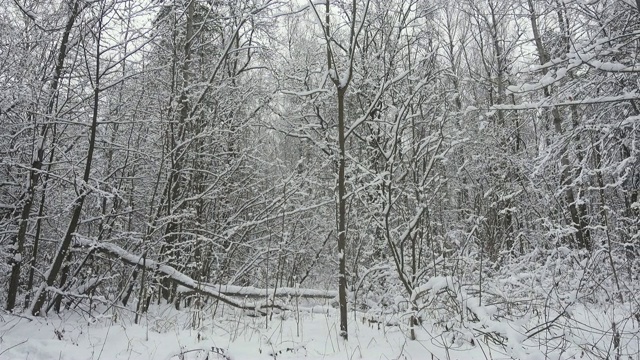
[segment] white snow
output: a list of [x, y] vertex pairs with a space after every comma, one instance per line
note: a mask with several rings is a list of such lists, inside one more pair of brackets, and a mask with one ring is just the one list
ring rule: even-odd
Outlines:
[[294, 95], [299, 97], [303, 97], [313, 95], [320, 93], [324, 93], [329, 92], [329, 90], [321, 88], [317, 88], [319, 89], [315, 89], [304, 91], [295, 91], [283, 90], [282, 93], [285, 94], [290, 95]]
[[[281, 296], [317, 298], [335, 298], [339, 295], [337, 291], [286, 287], [281, 287], [274, 289], [271, 288], [267, 289], [258, 288], [250, 286], [223, 285], [221, 284], [203, 284], [201, 285], [216, 290], [221, 293], [227, 295], [246, 297], [265, 297], [265, 293], [271, 296], [275, 295], [279, 297]], [[182, 286], [178, 286], [178, 292], [185, 293], [193, 291], [192, 289]]]
[[[339, 314], [335, 306], [323, 305], [308, 306], [304, 299], [299, 300], [304, 305], [285, 311], [274, 309], [270, 316], [256, 316], [256, 311], [235, 309], [221, 302], [208, 302], [203, 306], [178, 311], [170, 304], [155, 305], [134, 324], [134, 311], [103, 302], [91, 307], [75, 308], [46, 318], [7, 314], [0, 315], [0, 359], [43, 359], [80, 360], [159, 359], [163, 360], [216, 359], [234, 360], [287, 359], [331, 360], [346, 359], [486, 359], [487, 354], [493, 354], [493, 359], [597, 359], [607, 354], [614, 339], [613, 324], [620, 334], [621, 354], [637, 354], [639, 349], [637, 341], [638, 323], [632, 320], [634, 307], [578, 304], [576, 294], [560, 297], [548, 292], [550, 302], [561, 300], [564, 305], [556, 310], [548, 306], [543, 313], [529, 312], [526, 316], [514, 317], [505, 312], [503, 301], [490, 304], [487, 296], [480, 299], [473, 285], [461, 283], [459, 278], [452, 276], [434, 276], [414, 290], [409, 299], [398, 295], [391, 297], [397, 312], [349, 312], [349, 340], [345, 341], [339, 337]], [[513, 274], [502, 282], [503, 289], [544, 280], [532, 273]], [[558, 266], [562, 266], [573, 253], [561, 247], [556, 252]], [[443, 305], [454, 302], [460, 314], [444, 311]], [[509, 294], [503, 294], [505, 300], [524, 304], [531, 300], [509, 298]], [[410, 325], [408, 320], [417, 315], [423, 319], [419, 325]], [[416, 335], [416, 340], [408, 340], [412, 328]], [[589, 347], [590, 353], [582, 352]], [[489, 291], [502, 292], [495, 288]]]
[[[166, 305], [153, 308], [138, 325], [133, 323], [133, 314], [123, 314], [112, 310], [88, 315], [74, 312], [46, 319], [4, 315], [0, 325], [0, 359], [118, 360], [133, 359], [144, 360], [205, 359], [208, 354], [210, 360], [222, 359], [243, 360], [304, 359], [313, 360], [372, 359], [432, 359], [445, 359], [448, 349], [434, 344], [439, 340], [425, 331], [418, 331], [418, 341], [408, 341], [403, 328], [396, 326], [378, 328], [377, 324], [363, 322], [361, 316], [356, 320], [350, 315], [348, 343], [340, 338], [336, 312], [317, 314], [288, 313], [275, 315], [267, 324], [267, 317], [247, 317], [229, 310], [219, 311], [213, 320], [213, 307], [199, 312], [179, 312]], [[480, 348], [469, 348], [464, 351], [464, 359], [483, 359]], [[202, 316], [202, 323], [195, 329], [189, 329], [196, 316]]]

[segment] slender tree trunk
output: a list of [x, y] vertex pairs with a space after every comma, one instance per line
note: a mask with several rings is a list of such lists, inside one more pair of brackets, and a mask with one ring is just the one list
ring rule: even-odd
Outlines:
[[95, 146], [95, 141], [98, 123], [98, 109], [99, 103], [101, 70], [100, 65], [100, 58], [101, 52], [100, 47], [102, 27], [102, 13], [98, 19], [96, 38], [96, 52], [95, 75], [93, 97], [93, 108], [87, 156], [80, 193], [74, 205], [71, 219], [64, 237], [57, 251], [53, 262], [47, 273], [46, 280], [39, 289], [35, 297], [36, 299], [31, 309], [31, 313], [35, 316], [40, 315], [41, 309], [45, 301], [45, 291], [46, 287], [53, 286], [55, 281], [63, 266], [64, 261], [70, 250], [70, 245], [77, 228], [85, 199], [89, 191], [86, 185], [90, 179], [91, 168]]
[[45, 211], [45, 199], [46, 199], [48, 183], [55, 154], [55, 146], [57, 135], [56, 127], [54, 124], [53, 131], [52, 147], [50, 152], [48, 164], [43, 185], [42, 191], [35, 228], [32, 253], [27, 285], [27, 292], [25, 296], [24, 308], [28, 308], [30, 305], [33, 286], [38, 257], [40, 240], [41, 235], [42, 221]]
[[[66, 257], [63, 264], [59, 285], [59, 289], [63, 290], [67, 281], [69, 273], [70, 263], [72, 259], [72, 255], [71, 251], [67, 251]], [[59, 293], [55, 295], [53, 306], [54, 304], [54, 310], [57, 314], [60, 312], [62, 303], [62, 294]], [[45, 311], [49, 311], [48, 309]]]
[[340, 325], [341, 335], [346, 341], [348, 338], [347, 315], [347, 290], [346, 267], [346, 193], [345, 164], [346, 153], [345, 150], [345, 119], [344, 100], [346, 91], [346, 87], [342, 88], [338, 88], [338, 140], [339, 144], [338, 185], [338, 242], [339, 264], [339, 295], [340, 317]]
[[[39, 146], [37, 151], [36, 158], [33, 162], [29, 177], [29, 185], [24, 195], [24, 203], [21, 211], [17, 235], [13, 238], [13, 253], [11, 259], [11, 273], [7, 295], [7, 301], [6, 308], [9, 312], [14, 309], [18, 290], [21, 271], [21, 265], [24, 258], [24, 246], [28, 221], [30, 217], [36, 187], [37, 187], [44, 156], [44, 146], [48, 129], [48, 125], [46, 123], [43, 127]], [[46, 110], [45, 117], [49, 118], [53, 113], [56, 101], [59, 84], [67, 51], [68, 40], [80, 10], [78, 1], [75, 1], [65, 27], [58, 52], [53, 78], [51, 84], [51, 96]]]
[[[325, 13], [323, 29], [326, 46], [327, 66], [329, 77], [337, 90], [338, 112], [338, 144], [339, 148], [337, 193], [338, 213], [338, 227], [339, 279], [340, 334], [344, 340], [348, 340], [347, 286], [346, 265], [346, 246], [347, 242], [346, 231], [346, 177], [345, 173], [346, 145], [345, 96], [352, 78], [356, 45], [356, 40], [358, 36], [356, 29], [357, 1], [353, 0], [351, 4], [350, 34], [346, 70], [344, 74], [339, 74], [337, 66], [334, 60], [334, 54], [331, 47], [332, 43], [330, 30], [330, 1], [326, 0], [325, 5]], [[361, 22], [364, 22], [368, 10], [369, 2], [367, 1]], [[321, 15], [316, 12], [318, 19], [322, 24]]]
[[[194, 35], [193, 20], [195, 8], [195, 1], [189, 1], [186, 17], [186, 29], [184, 49], [183, 50], [184, 58], [181, 71], [182, 79], [182, 84], [179, 102], [178, 124], [177, 134], [172, 130], [171, 134], [172, 138], [177, 135], [178, 141], [172, 141], [172, 147], [175, 158], [172, 164], [172, 170], [170, 175], [169, 186], [168, 202], [167, 211], [170, 213], [178, 209], [172, 209], [175, 203], [177, 203], [185, 188], [181, 172], [184, 165], [181, 151], [176, 151], [178, 147], [182, 145], [188, 131], [187, 121], [190, 115], [191, 106], [189, 105], [188, 89], [190, 82], [190, 66], [192, 54], [192, 47]], [[163, 247], [163, 251], [162, 256], [166, 256], [167, 260], [170, 265], [175, 267], [176, 263], [173, 260], [177, 255], [175, 247], [177, 240], [180, 224], [175, 220], [171, 220], [167, 226], [165, 232], [166, 243]], [[167, 301], [171, 301], [174, 295], [174, 286], [171, 280], [166, 276], [161, 282], [162, 286], [161, 297]]]
[[[565, 198], [568, 205], [572, 226], [576, 228], [575, 239], [576, 245], [580, 248], [591, 250], [591, 245], [590, 236], [585, 219], [585, 210], [578, 207], [573, 189], [569, 186], [572, 182], [570, 169], [571, 165], [569, 159], [566, 146], [562, 148], [560, 156], [561, 174], [561, 185], [565, 187]], [[528, 0], [528, 4], [530, 13], [530, 20], [536, 46], [541, 65], [549, 61], [549, 56], [543, 46], [540, 34], [534, 5], [532, 0]], [[554, 129], [557, 134], [563, 134], [562, 123], [562, 118], [558, 109], [554, 107], [552, 113]], [[552, 93], [548, 86], [543, 89], [545, 97], [550, 97]], [[548, 70], [544, 67], [542, 71], [545, 76]]]

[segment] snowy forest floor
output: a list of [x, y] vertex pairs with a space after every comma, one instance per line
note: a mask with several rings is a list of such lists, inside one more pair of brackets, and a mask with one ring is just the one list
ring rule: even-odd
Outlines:
[[[639, 359], [640, 340], [637, 320], [622, 311], [602, 311], [580, 307], [572, 311], [573, 326], [566, 322], [553, 327], [553, 331], [539, 331], [538, 335], [527, 338], [515, 329], [501, 346], [490, 340], [494, 325], [488, 324], [485, 334], [475, 331], [465, 338], [460, 330], [452, 331], [427, 320], [416, 328], [417, 341], [408, 340], [407, 322], [399, 321], [393, 327], [367, 321], [362, 313], [351, 314], [349, 333], [350, 339], [346, 342], [339, 337], [338, 314], [332, 307], [315, 307], [313, 311], [293, 311], [273, 315], [270, 321], [265, 317], [226, 308], [197, 312], [187, 309], [179, 311], [168, 305], [154, 307], [135, 325], [131, 313], [122, 310], [96, 311], [90, 316], [71, 311], [60, 315], [51, 315], [47, 318], [35, 318], [4, 314], [0, 317], [0, 359], [103, 359], [217, 360], [292, 359], [503, 359], [519, 358], [542, 359]], [[526, 326], [536, 330], [535, 317], [532, 313]], [[610, 327], [616, 320], [619, 325], [613, 332]], [[627, 322], [617, 321], [627, 317]], [[388, 318], [383, 322], [394, 322]]]

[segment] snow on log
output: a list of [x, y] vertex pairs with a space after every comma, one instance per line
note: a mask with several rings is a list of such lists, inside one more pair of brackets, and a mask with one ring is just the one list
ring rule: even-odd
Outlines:
[[[254, 298], [266, 297], [267, 295], [271, 298], [274, 294], [274, 289], [265, 289], [247, 286], [223, 285], [199, 283], [199, 286], [215, 289], [217, 291], [225, 295], [230, 296]], [[285, 287], [275, 288], [275, 297], [290, 297], [331, 299], [338, 297], [338, 292], [336, 291], [309, 289]], [[178, 289], [178, 293], [190, 293], [194, 291], [193, 289], [180, 286]]]
[[[140, 256], [132, 254], [112, 243], [96, 242], [86, 239], [76, 238], [76, 243], [80, 246], [87, 247], [119, 259], [127, 264], [140, 267], [159, 273], [168, 277], [179, 285], [178, 289], [179, 293], [197, 293], [209, 296], [235, 307], [250, 310], [255, 310], [264, 313], [258, 309], [270, 307], [285, 310], [289, 308], [283, 304], [273, 304], [272, 302], [258, 301], [247, 302], [232, 298], [232, 296], [251, 297], [264, 297], [268, 293], [273, 296], [273, 289], [262, 289], [251, 287], [245, 287], [229, 285], [217, 285], [202, 283], [196, 281], [172, 267], [150, 259], [144, 259]], [[287, 296], [309, 298], [337, 298], [337, 292], [311, 289], [287, 288], [276, 288], [276, 297]]]
[[209, 286], [202, 286], [193, 279], [174, 268], [168, 265], [162, 264], [156, 261], [148, 259], [144, 259], [140, 256], [132, 254], [114, 244], [108, 243], [100, 243], [85, 239], [76, 238], [76, 243], [81, 246], [85, 246], [108, 255], [119, 259], [125, 263], [131, 265], [145, 268], [151, 271], [159, 273], [168, 277], [179, 285], [192, 290], [200, 294], [210, 296], [234, 307], [247, 310], [254, 310], [262, 314], [266, 312], [259, 310], [262, 308], [275, 308], [283, 310], [289, 309], [287, 306], [263, 302], [253, 302], [239, 301], [228, 296]]

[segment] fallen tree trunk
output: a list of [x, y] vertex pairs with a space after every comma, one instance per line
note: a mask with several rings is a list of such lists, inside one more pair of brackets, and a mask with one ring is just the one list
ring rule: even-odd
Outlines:
[[[171, 266], [148, 259], [144, 259], [140, 256], [132, 254], [113, 243], [97, 242], [86, 239], [76, 239], [78, 245], [97, 251], [118, 259], [127, 264], [158, 273], [167, 277], [178, 284], [180, 293], [195, 293], [211, 297], [239, 309], [253, 310], [265, 315], [266, 313], [259, 309], [274, 308], [282, 310], [289, 310], [287, 305], [263, 301], [254, 301], [248, 302], [233, 298], [232, 296], [253, 298], [264, 297], [266, 293], [273, 294], [273, 289], [261, 289], [253, 287], [245, 287], [229, 285], [217, 285], [202, 283], [196, 281]], [[277, 297], [287, 296], [309, 298], [335, 298], [338, 292], [309, 289], [285, 288], [277, 288], [275, 293]]]
[[[212, 288], [225, 295], [229, 296], [251, 298], [263, 298], [268, 295], [278, 297], [318, 298], [323, 299], [332, 299], [338, 297], [338, 292], [336, 291], [296, 288], [286, 287], [275, 288], [275, 293], [273, 288], [266, 289], [249, 286], [246, 287], [242, 286], [215, 284], [197, 283], [203, 287]], [[182, 294], [191, 294], [195, 292], [193, 289], [181, 286], [182, 287], [178, 287], [178, 292]]]

